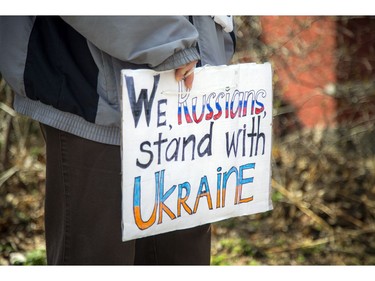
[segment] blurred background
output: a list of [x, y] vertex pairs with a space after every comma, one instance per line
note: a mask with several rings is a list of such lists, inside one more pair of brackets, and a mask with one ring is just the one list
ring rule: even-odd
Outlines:
[[[237, 39], [237, 51], [232, 63], [254, 62], [258, 63], [271, 62], [273, 69], [274, 109], [272, 163], [272, 197], [274, 209], [265, 213], [230, 219], [213, 224], [212, 265], [375, 265], [375, 44], [375, 16], [235, 16]], [[37, 123], [12, 111], [12, 92], [0, 75], [0, 265], [17, 264], [45, 264], [43, 213], [45, 178], [45, 158], [44, 143]]]

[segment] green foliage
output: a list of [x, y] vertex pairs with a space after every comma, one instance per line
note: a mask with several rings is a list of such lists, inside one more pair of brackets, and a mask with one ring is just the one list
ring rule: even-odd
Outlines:
[[259, 264], [257, 261], [252, 259], [256, 252], [250, 240], [248, 240], [241, 238], [233, 237], [235, 238], [223, 238], [217, 243], [216, 248], [212, 257], [211, 263], [214, 265], [230, 265], [237, 264], [241, 260], [245, 259], [248, 260], [247, 264], [252, 265]]
[[276, 202], [280, 202], [283, 198], [283, 195], [278, 191], [273, 191], [272, 196], [272, 201], [276, 203]]
[[215, 255], [211, 257], [211, 265], [230, 265], [229, 259], [228, 255], [223, 253], [224, 254]]
[[46, 259], [46, 251], [43, 249], [38, 249], [31, 251], [26, 254], [26, 261], [25, 265], [45, 265], [47, 264]]
[[45, 265], [47, 264], [46, 259], [46, 253], [45, 249], [36, 249], [28, 252], [25, 255], [21, 253], [17, 253], [17, 252], [11, 254], [10, 261], [12, 265]]

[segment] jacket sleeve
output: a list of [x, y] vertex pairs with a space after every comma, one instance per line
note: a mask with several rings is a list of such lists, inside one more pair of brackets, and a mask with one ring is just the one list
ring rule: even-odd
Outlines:
[[198, 32], [188, 19], [182, 16], [94, 16], [70, 16], [61, 18], [65, 21], [101, 50], [118, 59], [136, 64], [145, 64], [154, 69], [159, 71], [173, 69], [200, 58], [196, 46], [198, 38]]

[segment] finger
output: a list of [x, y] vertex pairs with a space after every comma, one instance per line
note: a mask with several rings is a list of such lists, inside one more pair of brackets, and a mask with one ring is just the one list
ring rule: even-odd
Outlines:
[[190, 72], [191, 68], [187, 67], [181, 67], [183, 68], [176, 69], [175, 76], [176, 80], [179, 81], [184, 80], [189, 74], [190, 76]]
[[176, 69], [175, 74], [175, 78], [177, 82], [178, 80], [178, 82], [184, 79], [184, 74], [185, 76], [186, 70], [183, 68], [178, 68], [180, 69]]
[[190, 72], [194, 71], [197, 61], [194, 61], [187, 64], [180, 67], [181, 68], [176, 69], [175, 73], [175, 77], [176, 81], [180, 81], [187, 77], [189, 74], [190, 76]]
[[184, 80], [185, 87], [187, 90], [191, 90], [192, 88], [194, 77], [194, 72], [191, 73], [191, 74], [187, 76]]

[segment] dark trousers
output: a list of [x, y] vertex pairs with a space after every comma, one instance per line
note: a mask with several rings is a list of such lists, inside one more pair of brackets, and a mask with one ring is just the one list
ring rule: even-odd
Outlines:
[[121, 170], [120, 147], [93, 142], [47, 126], [41, 125], [46, 142], [47, 151], [45, 217], [45, 227], [47, 258], [48, 264], [113, 265], [209, 265], [210, 261], [211, 234], [209, 225], [158, 235], [127, 242], [122, 242], [121, 237]]

